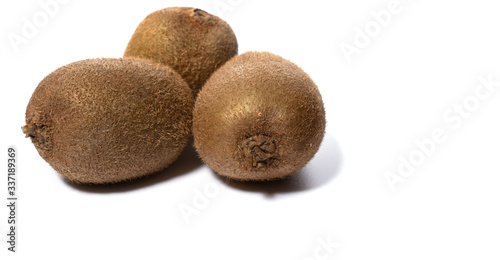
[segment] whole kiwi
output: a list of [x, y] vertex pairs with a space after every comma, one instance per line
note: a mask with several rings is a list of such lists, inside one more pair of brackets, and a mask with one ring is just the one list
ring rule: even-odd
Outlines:
[[124, 58], [142, 58], [169, 66], [178, 72], [185, 80], [191, 88], [195, 97], [212, 72], [238, 53], [238, 46], [235, 34], [227, 23], [218, 17], [199, 9], [187, 7], [170, 7], [149, 14], [137, 27], [128, 44], [124, 53]]
[[43, 79], [33, 93], [26, 110], [26, 125], [22, 128], [26, 136], [30, 138], [41, 156], [58, 172], [72, 182], [92, 184], [114, 183], [141, 177], [161, 170], [173, 162], [185, 147], [191, 134], [193, 97], [189, 88], [178, 73], [166, 67], [132, 60], [99, 58], [75, 62], [57, 69]]
[[318, 88], [308, 75], [295, 64], [276, 55], [265, 52], [247, 52], [232, 59], [214, 73], [200, 92], [195, 104], [193, 124], [194, 145], [203, 161], [217, 173], [238, 180], [270, 180], [283, 178], [301, 169], [316, 153], [323, 139], [325, 128], [325, 114], [323, 102]]

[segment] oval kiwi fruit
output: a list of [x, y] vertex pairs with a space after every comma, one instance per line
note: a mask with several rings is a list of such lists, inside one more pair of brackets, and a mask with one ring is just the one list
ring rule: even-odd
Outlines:
[[43, 79], [33, 93], [26, 110], [26, 124], [23, 128], [24, 133], [30, 138], [41, 156], [58, 172], [72, 182], [94, 184], [116, 183], [144, 176], [161, 170], [173, 162], [185, 147], [191, 134], [193, 97], [188, 86], [178, 73], [163, 66], [123, 59], [106, 59], [102, 58], [78, 61], [57, 69]]
[[193, 124], [194, 145], [202, 160], [218, 174], [237, 180], [257, 181], [279, 179], [288, 176], [301, 169], [316, 153], [323, 139], [325, 128], [325, 114], [323, 102], [318, 88], [308, 75], [295, 64], [276, 55], [265, 52], [247, 52], [230, 60], [212, 75], [199, 94], [195, 104]]
[[149, 14], [137, 27], [128, 44], [124, 53], [124, 58], [142, 58], [169, 66], [178, 72], [185, 80], [191, 88], [195, 97], [212, 72], [238, 53], [238, 46], [235, 34], [227, 23], [218, 17], [196, 8], [184, 7], [170, 7]]

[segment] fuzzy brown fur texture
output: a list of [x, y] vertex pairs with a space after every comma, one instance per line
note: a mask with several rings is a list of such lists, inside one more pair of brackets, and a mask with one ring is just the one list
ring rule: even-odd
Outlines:
[[230, 26], [220, 18], [199, 9], [184, 7], [170, 7], [152, 13], [145, 18], [136, 29], [129, 42], [124, 53], [124, 58], [143, 58], [169, 66], [178, 72], [190, 86], [195, 96], [212, 73], [231, 58], [237, 54], [238, 48], [236, 37]]
[[199, 94], [195, 104], [193, 127], [194, 145], [203, 161], [217, 173], [237, 180], [256, 181], [280, 179], [299, 171], [316, 153], [322, 141], [325, 130], [325, 110], [319, 90], [309, 76], [295, 64], [276, 55], [265, 52], [248, 52], [230, 60], [212, 75]]
[[35, 90], [27, 106], [26, 121], [23, 131], [32, 141], [39, 153], [54, 169], [72, 182], [92, 184], [116, 183], [144, 176], [161, 170], [173, 162], [185, 147], [191, 134], [193, 97], [189, 88], [178, 73], [165, 67], [131, 60], [102, 58], [79, 61], [62, 67], [56, 70], [43, 79]]

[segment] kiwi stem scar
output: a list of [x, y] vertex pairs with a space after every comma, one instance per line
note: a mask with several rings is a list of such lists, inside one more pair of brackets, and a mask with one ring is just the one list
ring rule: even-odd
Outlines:
[[240, 146], [240, 152], [243, 158], [248, 162], [252, 162], [252, 167], [259, 168], [265, 167], [269, 165], [270, 161], [278, 156], [278, 151], [275, 141], [271, 138], [265, 135], [256, 135], [251, 137], [244, 140], [243, 141]]
[[22, 127], [23, 132], [26, 136], [26, 138], [31, 138], [31, 139], [39, 148], [43, 149], [47, 149], [47, 142], [45, 125], [39, 125], [35, 124], [28, 124]]

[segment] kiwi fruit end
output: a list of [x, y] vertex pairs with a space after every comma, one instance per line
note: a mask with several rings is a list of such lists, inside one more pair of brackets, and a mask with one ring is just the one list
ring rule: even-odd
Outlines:
[[316, 85], [304, 71], [293, 63], [276, 55], [265, 52], [247, 52], [230, 60], [214, 73], [200, 92], [195, 104], [193, 124], [194, 145], [202, 160], [218, 174], [237, 180], [248, 181], [260, 181], [280, 179], [299, 171], [317, 152], [324, 136], [326, 120], [324, 106], [320, 93]]

